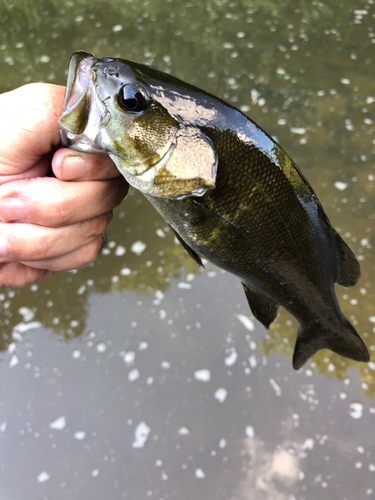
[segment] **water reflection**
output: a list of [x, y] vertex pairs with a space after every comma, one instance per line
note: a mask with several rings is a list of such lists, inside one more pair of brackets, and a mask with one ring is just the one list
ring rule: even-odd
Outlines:
[[[220, 500], [250, 498], [331, 497], [335, 495], [369, 498], [374, 494], [374, 426], [375, 364], [354, 364], [326, 351], [317, 355], [302, 374], [291, 373], [290, 360], [297, 326], [285, 311], [267, 333], [251, 317], [242, 292], [233, 279], [210, 266], [198, 275], [196, 265], [182, 250], [157, 214], [139, 194], [128, 196], [109, 228], [108, 251], [91, 267], [74, 273], [66, 273], [24, 290], [1, 290], [1, 354], [0, 439], [2, 472], [0, 499], [24, 498], [31, 493], [41, 498], [145, 498], [216, 498]], [[334, 4], [254, 1], [222, 2], [147, 1], [143, 2], [45, 0], [37, 3], [24, 1], [0, 4], [0, 91], [31, 81], [46, 81], [65, 84], [67, 63], [71, 53], [81, 48], [99, 56], [125, 57], [154, 65], [232, 102], [255, 120], [287, 150], [310, 181], [331, 220], [360, 259], [363, 275], [355, 288], [337, 290], [343, 312], [357, 328], [374, 355], [375, 209], [374, 205], [375, 101], [371, 56], [374, 40], [372, 0], [357, 9], [349, 2]], [[138, 426], [143, 422], [151, 429], [143, 448], [133, 448]], [[208, 369], [210, 381], [198, 380], [193, 374]], [[67, 425], [61, 430], [49, 426], [63, 417]], [[16, 481], [22, 469], [24, 481]]]

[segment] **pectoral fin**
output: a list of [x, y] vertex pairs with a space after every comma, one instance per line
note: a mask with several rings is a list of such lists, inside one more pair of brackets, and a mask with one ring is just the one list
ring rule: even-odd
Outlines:
[[279, 306], [274, 302], [270, 300], [263, 295], [255, 292], [251, 290], [243, 283], [242, 283], [245, 293], [247, 299], [251, 310], [255, 317], [257, 319], [268, 329], [270, 325], [275, 319], [278, 313]]
[[174, 229], [170, 226], [176, 237], [186, 251], [200, 267], [204, 268], [204, 266], [199, 255], [192, 249], [187, 244]]
[[360, 276], [360, 265], [352, 251], [337, 232], [335, 235], [337, 245], [339, 249], [341, 256], [337, 279], [337, 283], [346, 287], [353, 286], [356, 284]]

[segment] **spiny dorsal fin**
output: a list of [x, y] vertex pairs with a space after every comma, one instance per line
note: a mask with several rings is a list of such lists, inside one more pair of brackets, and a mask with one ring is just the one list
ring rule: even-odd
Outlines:
[[247, 299], [251, 310], [255, 317], [257, 319], [268, 329], [270, 325], [276, 317], [278, 312], [278, 305], [262, 295], [251, 290], [243, 283], [242, 283], [245, 293]]

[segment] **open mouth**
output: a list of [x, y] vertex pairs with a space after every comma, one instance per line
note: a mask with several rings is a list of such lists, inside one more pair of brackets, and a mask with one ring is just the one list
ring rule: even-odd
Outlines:
[[63, 106], [62, 115], [59, 120], [61, 131], [61, 140], [63, 145], [77, 150], [89, 152], [104, 153], [104, 149], [95, 141], [103, 123], [107, 123], [110, 118], [110, 114], [106, 107], [97, 95], [95, 88], [95, 72], [92, 71], [92, 67], [96, 60], [92, 55], [86, 52], [81, 51], [73, 54], [70, 60], [67, 87]]

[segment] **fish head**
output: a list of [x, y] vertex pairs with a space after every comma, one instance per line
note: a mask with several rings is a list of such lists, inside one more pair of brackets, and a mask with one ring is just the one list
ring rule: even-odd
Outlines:
[[88, 53], [81, 51], [73, 54], [70, 60], [67, 87], [60, 122], [62, 145], [81, 151], [108, 154], [131, 185], [148, 195], [177, 199], [189, 196], [200, 196], [215, 186], [218, 159], [213, 143], [201, 129], [201, 121], [215, 113], [214, 106], [204, 106], [183, 83], [153, 68], [121, 59], [106, 58], [98, 59]]

